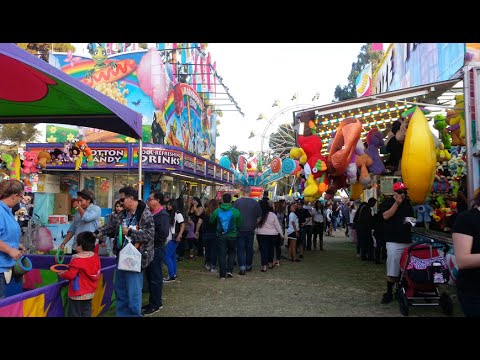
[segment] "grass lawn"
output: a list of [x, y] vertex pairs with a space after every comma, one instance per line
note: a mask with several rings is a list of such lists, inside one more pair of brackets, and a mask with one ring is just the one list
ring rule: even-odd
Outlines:
[[[218, 274], [207, 272], [203, 267], [203, 258], [196, 258], [178, 263], [177, 282], [163, 284], [163, 301], [164, 309], [152, 315], [156, 317], [392, 317], [403, 317], [399, 310], [399, 303], [395, 301], [387, 305], [381, 305], [380, 301], [386, 287], [385, 266], [371, 262], [363, 261], [356, 257], [355, 245], [340, 232], [334, 232], [335, 237], [325, 237], [325, 251], [314, 250], [305, 253], [305, 257], [301, 263], [292, 263], [282, 259], [281, 265], [264, 273], [260, 271], [260, 255], [255, 243], [254, 269], [245, 276], [239, 276], [236, 266], [233, 279], [220, 280]], [[410, 306], [409, 317], [446, 317], [439, 306], [426, 307]], [[454, 305], [453, 317], [463, 316], [457, 301], [454, 288], [442, 284], [441, 290], [451, 294]], [[110, 310], [103, 316], [115, 316], [114, 310]], [[148, 293], [144, 293], [144, 304], [148, 303]]]

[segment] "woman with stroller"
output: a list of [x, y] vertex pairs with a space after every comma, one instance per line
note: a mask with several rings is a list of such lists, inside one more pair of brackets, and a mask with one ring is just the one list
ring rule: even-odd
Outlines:
[[459, 270], [456, 281], [456, 288], [459, 301], [463, 312], [466, 317], [480, 317], [480, 217], [480, 192], [474, 200], [474, 205], [472, 209], [463, 212], [458, 215], [452, 231], [452, 237], [456, 262]]

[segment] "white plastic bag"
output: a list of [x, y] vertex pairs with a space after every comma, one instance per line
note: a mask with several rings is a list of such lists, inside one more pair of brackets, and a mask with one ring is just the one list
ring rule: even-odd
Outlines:
[[130, 241], [126, 236], [128, 243], [119, 253], [118, 269], [120, 270], [136, 272], [141, 272], [141, 262], [142, 256], [141, 254]]

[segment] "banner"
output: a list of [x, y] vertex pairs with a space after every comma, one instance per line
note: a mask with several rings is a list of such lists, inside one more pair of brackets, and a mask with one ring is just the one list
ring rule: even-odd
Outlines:
[[[134, 43], [124, 43], [120, 53], [116, 43], [108, 43], [104, 47], [92, 42], [90, 55], [66, 53], [50, 53], [49, 63], [73, 77], [143, 115], [143, 142], [180, 147], [192, 153], [213, 161], [215, 160], [216, 133], [216, 121], [211, 108], [205, 107], [192, 82], [196, 75], [187, 76], [176, 72], [177, 68], [170, 63], [177, 53], [170, 45], [162, 50], [155, 49], [136, 51], [130, 51], [138, 46]], [[89, 128], [77, 128], [52, 124], [47, 127], [46, 142], [62, 142], [81, 137], [88, 143], [109, 142], [136, 143], [135, 139], [119, 134], [107, 131]], [[187, 49], [179, 49], [178, 58], [185, 62], [197, 60], [188, 57]], [[190, 63], [180, 64], [179, 69], [189, 68]], [[204, 66], [197, 67], [197, 72], [204, 72]], [[205, 82], [204, 93], [209, 91]], [[187, 44], [181, 45], [185, 47], [191, 47]], [[199, 74], [201, 78], [207, 74]]]
[[370, 96], [372, 92], [372, 66], [370, 62], [365, 68], [357, 77], [355, 82], [356, 90], [357, 97], [361, 97]]
[[[90, 168], [88, 166], [86, 162], [86, 157], [83, 157], [82, 169], [110, 169], [127, 168], [129, 151], [128, 145], [124, 144], [91, 144], [89, 146], [92, 152], [92, 156], [94, 165]], [[75, 168], [75, 161], [68, 160], [64, 150], [64, 144], [54, 143], [50, 144], [27, 144], [27, 150], [36, 152], [45, 151], [50, 153], [52, 157], [52, 163], [47, 163], [47, 169], [54, 168]]]
[[207, 177], [209, 177], [213, 179], [214, 177], [215, 179], [215, 165], [212, 163], [208, 163], [207, 166]]
[[[159, 147], [151, 147], [147, 148], [142, 148], [142, 166], [146, 169], [171, 170], [181, 170], [183, 167], [183, 157], [184, 153], [179, 150], [170, 149]], [[132, 165], [137, 167], [138, 163], [138, 155], [139, 149], [134, 147], [133, 152]]]
[[190, 154], [184, 153], [183, 164], [183, 170], [186, 171], [194, 173], [196, 172], [196, 166], [195, 164], [196, 158]]
[[205, 176], [206, 174], [206, 161], [199, 158], [197, 158], [196, 161], [196, 174], [198, 175]]

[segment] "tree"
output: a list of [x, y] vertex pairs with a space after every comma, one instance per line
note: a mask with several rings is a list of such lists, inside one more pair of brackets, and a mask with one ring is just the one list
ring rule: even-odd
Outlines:
[[277, 132], [270, 134], [269, 139], [269, 146], [274, 156], [277, 156], [283, 159], [289, 157], [290, 149], [296, 145], [295, 136], [295, 132], [291, 124], [283, 124], [278, 127]]
[[221, 156], [227, 156], [230, 160], [232, 165], [236, 168], [238, 163], [238, 159], [240, 155], [246, 154], [246, 152], [242, 151], [238, 151], [237, 146], [235, 145], [231, 145], [228, 151], [221, 153]]
[[356, 90], [355, 83], [356, 79], [362, 70], [370, 63], [372, 64], [372, 74], [375, 72], [379, 65], [384, 53], [383, 51], [372, 51], [371, 48], [372, 43], [368, 43], [361, 47], [360, 53], [357, 57], [357, 62], [352, 64], [352, 69], [348, 77], [348, 84], [342, 87], [341, 85], [337, 85], [334, 92], [334, 100], [331, 102], [335, 102], [349, 99], [356, 98]]
[[48, 55], [50, 51], [61, 52], [67, 52], [70, 50], [75, 53], [75, 48], [72, 44], [68, 43], [16, 43], [16, 45], [25, 50], [37, 56], [37, 55], [43, 60], [48, 62]]
[[19, 147], [28, 142], [35, 142], [40, 134], [39, 130], [35, 128], [35, 124], [16, 123], [14, 124], [6, 124], [0, 125], [0, 141], [5, 142], [7, 141], [15, 143]]

